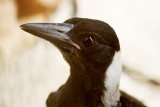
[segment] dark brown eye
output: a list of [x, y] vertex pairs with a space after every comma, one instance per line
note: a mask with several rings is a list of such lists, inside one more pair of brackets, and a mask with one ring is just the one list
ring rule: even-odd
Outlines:
[[94, 45], [95, 43], [94, 38], [90, 36], [88, 38], [87, 36], [84, 40], [84, 45], [90, 47]]

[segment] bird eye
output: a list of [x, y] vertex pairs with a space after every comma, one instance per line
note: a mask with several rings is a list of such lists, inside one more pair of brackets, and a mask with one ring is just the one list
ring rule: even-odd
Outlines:
[[87, 36], [84, 40], [84, 45], [90, 47], [94, 45], [95, 43], [94, 38], [90, 36], [88, 38]]

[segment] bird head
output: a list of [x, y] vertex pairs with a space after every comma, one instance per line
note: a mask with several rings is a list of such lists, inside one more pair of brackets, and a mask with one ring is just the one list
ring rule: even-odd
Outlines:
[[[119, 89], [118, 89], [120, 77], [121, 69], [121, 65], [118, 52], [119, 54], [120, 48], [119, 41], [113, 28], [106, 23], [98, 20], [89, 19], [81, 18], [72, 18], [67, 20], [63, 23], [30, 23], [21, 25], [21, 28], [25, 31], [42, 38], [50, 42], [56, 46], [61, 52], [63, 56], [70, 66], [71, 72], [70, 76], [66, 84], [68, 85], [69, 89], [78, 90], [79, 94], [80, 92], [87, 93], [88, 99], [92, 98], [93, 99], [93, 104], [102, 99], [103, 104], [107, 106], [116, 105], [119, 100]], [[105, 92], [107, 88], [107, 94]]]
[[24, 24], [20, 26], [23, 30], [30, 33], [34, 35], [42, 38], [52, 43], [60, 50], [67, 62], [71, 65], [77, 65], [83, 68], [87, 66], [104, 65], [107, 67], [112, 61], [114, 54], [120, 50], [119, 42], [115, 32], [107, 23], [97, 20], [81, 18], [72, 18], [67, 20], [63, 23], [32, 23]]

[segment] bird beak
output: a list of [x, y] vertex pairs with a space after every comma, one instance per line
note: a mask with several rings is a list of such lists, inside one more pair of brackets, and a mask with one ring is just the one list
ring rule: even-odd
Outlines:
[[72, 28], [73, 30], [74, 25], [73, 24], [63, 23], [27, 23], [29, 24], [24, 24], [20, 26], [23, 30], [30, 33], [34, 35], [42, 38], [51, 42], [58, 48], [61, 50], [65, 50], [69, 51], [74, 47], [78, 49], [79, 50], [81, 50], [80, 46], [73, 42], [69, 36], [67, 35], [67, 31], [68, 33]]

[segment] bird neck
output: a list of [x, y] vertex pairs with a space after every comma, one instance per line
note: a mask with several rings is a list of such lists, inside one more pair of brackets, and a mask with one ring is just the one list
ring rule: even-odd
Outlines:
[[[69, 78], [67, 82], [68, 86], [72, 91], [73, 97], [75, 94], [80, 98], [78, 99], [83, 99], [83, 101], [87, 103], [84, 104], [88, 104], [87, 107], [99, 107], [97, 106], [103, 107], [102, 97], [104, 93], [104, 92], [106, 89], [104, 83], [105, 76], [103, 73], [103, 75], [97, 72], [101, 72], [102, 70], [103, 69], [99, 67], [99, 70], [98, 68], [93, 70], [82, 67], [78, 67], [80, 68], [74, 66], [73, 68], [71, 65], [71, 73]], [[104, 68], [103, 71], [105, 70]], [[71, 97], [71, 94], [70, 95]]]
[[88, 65], [90, 67], [85, 66], [85, 67], [77, 65], [71, 66], [70, 71], [71, 73], [69, 78], [67, 82], [68, 86], [72, 92], [71, 92], [73, 95], [76, 94], [80, 97], [83, 96], [83, 97], [86, 101], [91, 103], [95, 105], [102, 105], [105, 107], [115, 107], [118, 103], [120, 97], [119, 86], [120, 77], [121, 71], [121, 67], [120, 52], [116, 52], [111, 63], [107, 69], [105, 66], [105, 65], [98, 66]]

